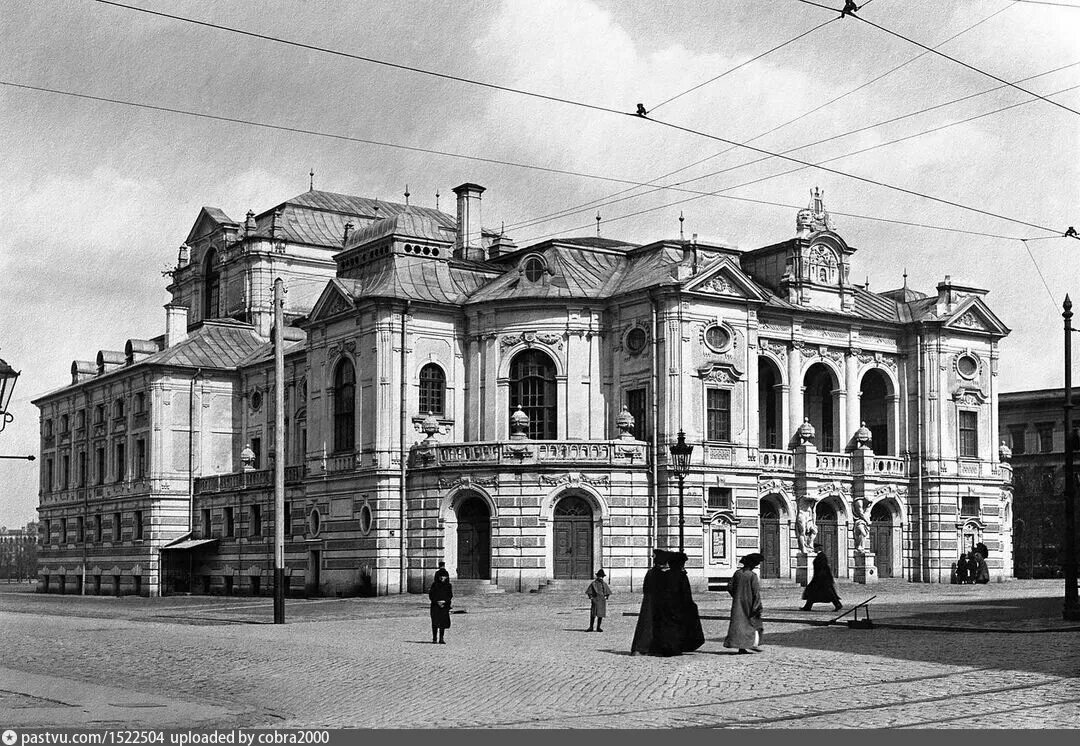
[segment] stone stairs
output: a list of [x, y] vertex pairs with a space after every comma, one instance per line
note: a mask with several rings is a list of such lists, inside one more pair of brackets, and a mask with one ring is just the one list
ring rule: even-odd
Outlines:
[[486, 579], [453, 579], [452, 585], [455, 596], [464, 595], [478, 595], [499, 594], [504, 593], [504, 590], [490, 580]]
[[579, 594], [584, 597], [585, 590], [591, 581], [591, 579], [550, 579], [538, 588], [529, 592], [535, 593], [554, 594]]

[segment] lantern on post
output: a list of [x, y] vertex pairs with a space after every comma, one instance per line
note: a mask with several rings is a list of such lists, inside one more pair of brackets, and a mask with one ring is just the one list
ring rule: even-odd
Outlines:
[[685, 522], [684, 507], [684, 481], [689, 471], [690, 459], [694, 446], [686, 443], [684, 433], [681, 429], [677, 435], [677, 441], [669, 446], [672, 459], [670, 468], [678, 480], [679, 514], [679, 551], [684, 552], [684, 526]]
[[9, 407], [14, 387], [21, 372], [16, 371], [7, 363], [0, 358], [0, 432], [4, 429], [7, 423], [15, 418], [9, 413]]

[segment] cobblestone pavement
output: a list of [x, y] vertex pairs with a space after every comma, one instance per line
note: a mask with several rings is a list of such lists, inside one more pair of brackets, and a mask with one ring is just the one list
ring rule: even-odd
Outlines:
[[268, 599], [160, 598], [83, 598], [0, 592], [0, 712], [20, 726], [80, 725], [168, 726], [618, 728], [736, 727], [745, 728], [1072, 728], [1080, 727], [1080, 631], [1060, 619], [1060, 581], [1019, 581], [988, 586], [936, 586], [884, 583], [872, 588], [840, 586], [846, 604], [877, 594], [871, 616], [884, 626], [868, 630], [820, 624], [836, 616], [828, 606], [810, 613], [797, 611], [799, 588], [765, 589], [765, 653], [742, 656], [721, 647], [729, 604], [726, 594], [698, 594], [708, 641], [694, 654], [665, 659], [627, 655], [640, 596], [621, 592], [612, 599], [604, 633], [583, 633], [588, 617], [586, 598], [575, 594], [504, 594], [458, 598], [446, 645], [431, 645], [425, 599], [415, 596], [287, 602], [287, 625], [272, 625]]

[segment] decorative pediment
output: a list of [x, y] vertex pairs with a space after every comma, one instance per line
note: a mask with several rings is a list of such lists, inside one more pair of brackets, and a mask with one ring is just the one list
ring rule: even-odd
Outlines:
[[343, 285], [337, 280], [331, 280], [323, 291], [311, 312], [310, 319], [316, 321], [328, 318], [353, 310], [354, 306], [353, 299]]
[[758, 488], [759, 497], [770, 494], [778, 494], [789, 498], [794, 488], [794, 483], [789, 480], [770, 479], [770, 480], [759, 483]]
[[765, 302], [765, 298], [750, 278], [746, 276], [730, 258], [722, 257], [696, 277], [689, 280], [684, 288], [688, 292], [693, 292], [745, 301]]
[[189, 245], [193, 244], [224, 227], [238, 228], [239, 224], [232, 220], [219, 209], [211, 207], [202, 207], [185, 241]]
[[972, 386], [960, 386], [952, 393], [952, 398], [955, 403], [967, 406], [980, 406], [986, 402], [988, 398], [979, 388]]
[[713, 383], [726, 384], [734, 384], [742, 380], [744, 372], [733, 364], [727, 363], [712, 363], [708, 365], [698, 369], [698, 374], [704, 381]]
[[1003, 336], [1008, 334], [1010, 330], [1003, 323], [989, 308], [979, 296], [971, 296], [959, 305], [950, 315], [944, 327], [964, 332], [971, 332]]

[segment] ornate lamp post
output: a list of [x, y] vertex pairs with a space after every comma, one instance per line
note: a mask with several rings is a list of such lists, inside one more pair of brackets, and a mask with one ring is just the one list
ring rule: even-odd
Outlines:
[[684, 481], [689, 471], [690, 459], [694, 446], [686, 443], [684, 433], [681, 429], [677, 435], [677, 441], [669, 446], [672, 459], [671, 469], [678, 480], [679, 489], [678, 493], [679, 499], [679, 551], [684, 552], [684, 526], [685, 522], [684, 507]]
[[0, 432], [4, 429], [7, 423], [15, 418], [9, 413], [9, 406], [15, 384], [20, 374], [4, 361], [0, 358]]

